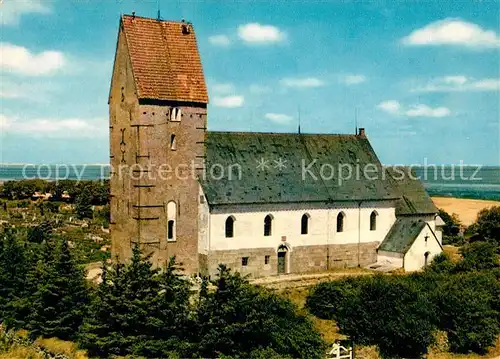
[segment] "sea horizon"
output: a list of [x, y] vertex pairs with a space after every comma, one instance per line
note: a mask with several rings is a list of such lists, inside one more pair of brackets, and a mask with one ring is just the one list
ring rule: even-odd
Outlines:
[[[425, 167], [421, 165], [412, 167], [417, 176], [423, 183], [429, 195], [436, 196], [492, 200], [500, 200], [500, 166], [461, 165], [430, 165]], [[110, 164], [102, 163], [94, 164], [52, 164], [0, 163], [0, 183], [13, 180], [34, 179], [43, 179], [48, 181], [63, 180], [104, 180], [109, 179], [110, 171]], [[383, 165], [390, 168], [390, 165]]]

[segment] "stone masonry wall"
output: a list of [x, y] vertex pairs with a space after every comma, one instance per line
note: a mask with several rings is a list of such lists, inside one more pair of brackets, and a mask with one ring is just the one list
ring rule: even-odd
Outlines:
[[[132, 246], [136, 243], [148, 254], [152, 254], [151, 261], [157, 266], [164, 266], [169, 257], [175, 255], [178, 261], [183, 263], [186, 273], [199, 273], [198, 244], [198, 182], [195, 176], [202, 171], [204, 159], [204, 143], [207, 120], [206, 104], [142, 101], [138, 100], [126, 44], [122, 31], [120, 31], [109, 103], [110, 117], [110, 159], [112, 170], [110, 183], [111, 191], [111, 223], [112, 254], [124, 262], [130, 258]], [[169, 202], [175, 202], [176, 212], [174, 216], [176, 233], [174, 242], [167, 240], [167, 225], [169, 217], [167, 207]], [[170, 111], [173, 106], [181, 111], [180, 121], [171, 121]], [[175, 149], [171, 145], [171, 136], [175, 134]]]
[[[376, 262], [377, 258], [376, 249], [380, 242], [370, 242], [357, 244], [345, 244], [305, 246], [295, 247], [287, 252], [286, 260], [289, 262], [287, 266], [289, 270], [288, 274], [308, 273], [337, 268], [345, 268], [358, 266], [358, 247], [359, 249], [359, 265], [364, 266]], [[216, 273], [219, 262], [225, 264], [230, 268], [243, 274], [250, 274], [252, 278], [256, 278], [266, 276], [277, 275], [277, 251], [273, 248], [253, 248], [251, 249], [225, 250], [211, 251], [208, 256], [208, 264], [209, 274], [213, 277]], [[242, 257], [248, 257], [248, 263], [246, 267], [242, 265]], [[269, 254], [269, 263], [265, 265], [265, 256]]]

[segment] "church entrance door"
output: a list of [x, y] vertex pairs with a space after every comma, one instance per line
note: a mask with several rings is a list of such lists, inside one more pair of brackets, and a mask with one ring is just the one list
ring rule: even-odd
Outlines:
[[278, 252], [278, 274], [285, 274], [286, 272], [286, 252], [282, 251], [284, 252]]
[[279, 250], [278, 253], [278, 274], [286, 274], [286, 254], [287, 254], [286, 250]]

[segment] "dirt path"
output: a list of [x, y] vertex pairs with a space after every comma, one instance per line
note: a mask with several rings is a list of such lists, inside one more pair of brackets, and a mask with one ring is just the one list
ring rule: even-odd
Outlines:
[[336, 271], [308, 274], [296, 275], [294, 274], [279, 276], [268, 277], [255, 279], [250, 281], [252, 284], [266, 286], [264, 287], [275, 289], [286, 289], [307, 287], [312, 286], [322, 281], [328, 281], [334, 279], [338, 279], [350, 276], [373, 275], [373, 271], [354, 268], [352, 270]]

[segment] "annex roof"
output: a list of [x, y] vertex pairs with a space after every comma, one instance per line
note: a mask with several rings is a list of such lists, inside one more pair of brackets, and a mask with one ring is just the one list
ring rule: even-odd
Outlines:
[[395, 252], [404, 254], [409, 250], [416, 239], [426, 225], [426, 222], [420, 219], [409, 217], [399, 217], [393, 225], [383, 241], [378, 248], [379, 251]]
[[394, 188], [397, 193], [399, 198], [396, 203], [396, 215], [436, 214], [438, 211], [432, 200], [426, 191], [421, 181], [416, 176], [415, 172], [408, 167], [400, 166], [398, 167], [387, 167], [386, 170], [392, 180]]
[[121, 20], [121, 27], [125, 36], [139, 99], [146, 99], [180, 101], [203, 103], [208, 103], [208, 95], [194, 30], [192, 24], [181, 22], [166, 21], [127, 15], [122, 15]]

